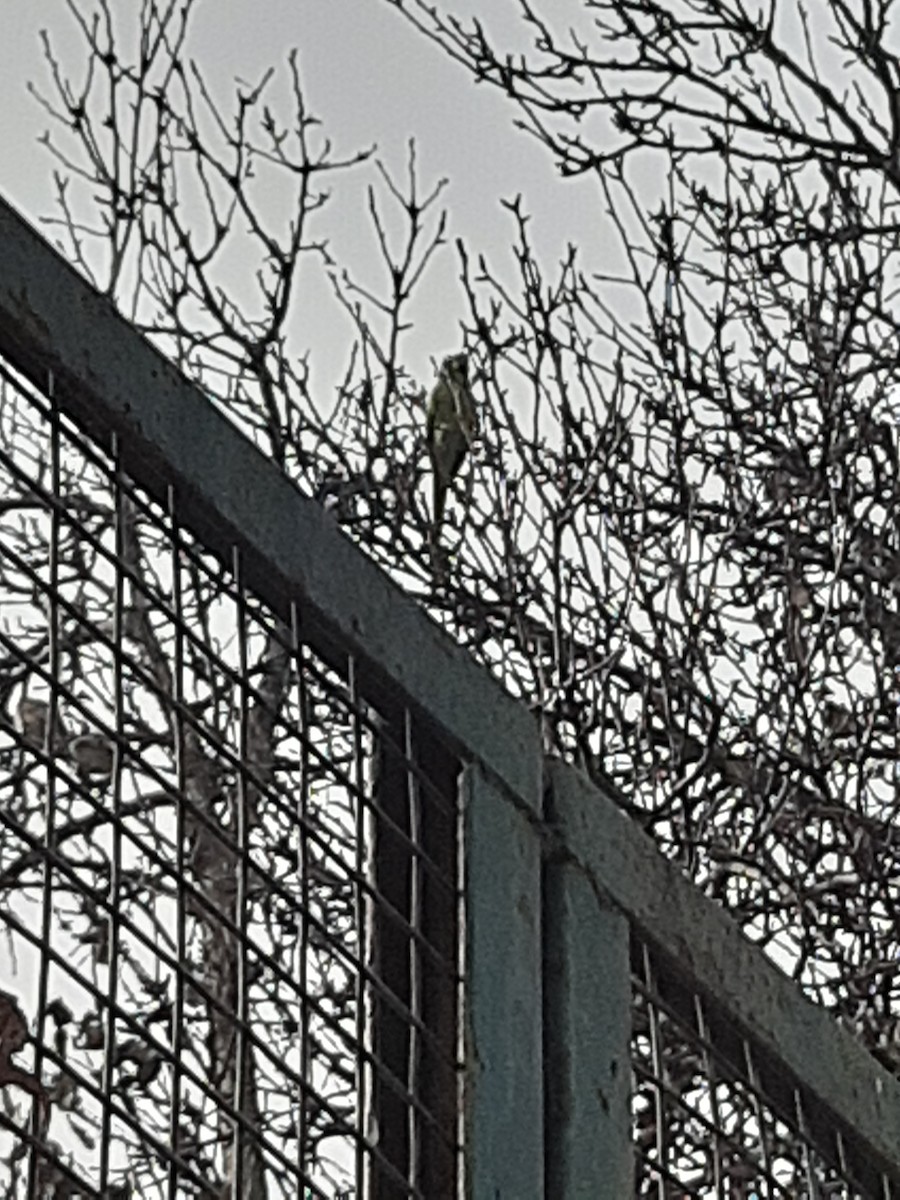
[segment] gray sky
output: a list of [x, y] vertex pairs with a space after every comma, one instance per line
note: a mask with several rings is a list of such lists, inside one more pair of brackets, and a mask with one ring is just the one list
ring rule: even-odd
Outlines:
[[[559, 180], [546, 152], [510, 125], [514, 112], [494, 90], [474, 86], [465, 72], [424, 39], [383, 0], [203, 0], [196, 13], [190, 50], [213, 86], [224, 96], [235, 77], [254, 82], [270, 63], [283, 67], [289, 47], [298, 47], [307, 101], [340, 152], [348, 152], [376, 142], [383, 162], [394, 172], [404, 172], [409, 137], [417, 137], [421, 186], [425, 192], [443, 175], [451, 181], [443, 196], [451, 215], [449, 242], [461, 234], [473, 254], [483, 252], [496, 264], [508, 262], [513, 223], [498, 201], [521, 191], [534, 218], [531, 231], [547, 265], [558, 259], [570, 239], [578, 241], [596, 266], [601, 202], [591, 183]], [[26, 90], [27, 80], [48, 80], [37, 32], [46, 27], [63, 53], [77, 44], [63, 0], [0, 0], [4, 35], [0, 42], [0, 81], [6, 118], [0, 126], [0, 192], [34, 220], [53, 211], [50, 155], [36, 140], [49, 123]], [[407, 365], [424, 384], [430, 377], [428, 358], [456, 348], [462, 304], [455, 251], [449, 246], [432, 266], [410, 314], [417, 326], [404, 345]], [[372, 234], [365, 208], [365, 187], [375, 176], [367, 167], [336, 188], [328, 229], [335, 256], [373, 285], [383, 278], [372, 252]], [[338, 355], [347, 335], [318, 297], [305, 310], [313, 359]], [[486, 6], [488, 27], [523, 42], [515, 0], [493, 0]], [[578, 16], [581, 0], [545, 0], [543, 8], [567, 20]]]

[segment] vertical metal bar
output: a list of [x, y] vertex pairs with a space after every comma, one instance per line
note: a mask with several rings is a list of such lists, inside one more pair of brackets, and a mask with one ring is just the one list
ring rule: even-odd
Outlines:
[[799, 1088], [794, 1088], [794, 1103], [797, 1126], [801, 1139], [801, 1151], [805, 1174], [808, 1200], [821, 1200], [821, 1194], [817, 1175], [811, 1155], [808, 1129], [803, 1101]]
[[[403, 750], [407, 765], [406, 776], [407, 808], [409, 815], [409, 835], [412, 846], [410, 869], [409, 918], [413, 933], [409, 945], [409, 1045], [406, 1084], [409, 1093], [417, 1101], [422, 1101], [423, 1067], [423, 1049], [421, 1036], [415, 1022], [427, 1021], [423, 1003], [423, 968], [421, 948], [417, 936], [427, 938], [429, 933], [423, 910], [423, 875], [421, 855], [424, 847], [422, 800], [417, 781], [412, 769], [415, 753], [413, 742], [411, 715], [407, 707], [404, 711]], [[421, 1117], [417, 1104], [408, 1105], [409, 1168], [411, 1185], [422, 1188], [422, 1166], [423, 1134]]]
[[710, 1038], [702, 1001], [699, 995], [695, 993], [693, 997], [694, 1003], [694, 1014], [698, 1033], [703, 1043], [702, 1055], [709, 1095], [710, 1106], [714, 1131], [712, 1141], [713, 1171], [713, 1182], [717, 1197], [723, 1194], [723, 1175], [720, 1136], [724, 1129], [717, 1094], [716, 1067], [709, 1052], [709, 1044]]
[[[58, 708], [59, 640], [59, 556], [61, 480], [60, 446], [61, 434], [60, 411], [56, 400], [53, 373], [48, 371], [46, 391], [49, 403], [51, 495], [55, 504], [51, 505], [47, 609], [48, 637], [48, 669], [50, 680], [43, 748], [46, 757], [46, 797], [44, 806], [42, 904], [34, 1066], [35, 1077], [40, 1080], [43, 1074], [43, 1045], [49, 982], [49, 950], [52, 938], [53, 868], [48, 854], [55, 841], [57, 798], [56, 738], [60, 720]], [[31, 1143], [28, 1168], [28, 1200], [39, 1200], [40, 1173], [36, 1140]], [[42, 1140], [46, 1136], [49, 1112], [43, 1111], [36, 1099], [32, 1102], [31, 1125], [33, 1138]]]
[[[116, 1057], [116, 1027], [119, 967], [122, 836], [121, 821], [121, 751], [117, 741], [113, 747], [112, 773], [109, 782], [112, 821], [110, 875], [108, 884], [109, 926], [107, 941], [107, 1013], [102, 1084], [105, 1099], [100, 1140], [100, 1187], [102, 1192], [109, 1188], [109, 1154], [112, 1143], [111, 1099], [115, 1091], [114, 1064]], [[115, 729], [120, 738], [123, 730], [122, 647], [122, 620], [124, 608], [124, 581], [122, 567], [125, 556], [125, 538], [123, 523], [130, 518], [125, 507], [131, 503], [123, 494], [121, 473], [118, 466], [119, 454], [118, 438], [114, 433], [111, 438], [115, 546], [113, 620], [113, 677]]]
[[291, 606], [291, 631], [298, 682], [300, 757], [299, 761], [298, 832], [297, 864], [300, 880], [300, 897], [298, 951], [298, 976], [300, 1016], [298, 1031], [300, 1042], [300, 1076], [301, 1084], [297, 1098], [299, 1109], [298, 1124], [298, 1164], [302, 1174], [308, 1169], [310, 1156], [309, 1127], [310, 1043], [309, 968], [310, 857], [308, 837], [309, 821], [310, 766], [309, 762], [310, 706], [307, 673], [307, 653], [302, 631], [302, 614], [295, 600]]
[[459, 1065], [454, 1093], [456, 1108], [456, 1135], [458, 1150], [457, 1200], [472, 1196], [469, 1166], [469, 1148], [467, 1140], [467, 1080], [468, 1012], [467, 983], [469, 978], [467, 933], [469, 926], [468, 901], [465, 883], [466, 857], [466, 828], [464, 776], [461, 772], [458, 782], [458, 804], [456, 838], [458, 905], [457, 911], [459, 954], [459, 976], [456, 989], [457, 1034], [456, 1043], [456, 1060]]
[[657, 1189], [660, 1200], [665, 1200], [665, 1171], [668, 1166], [668, 1144], [666, 1122], [665, 1099], [662, 1085], [665, 1081], [665, 1068], [658, 1010], [655, 999], [657, 995], [654, 970], [648, 946], [642, 942], [641, 947], [644, 981], [648, 995], [648, 1019], [650, 1034], [652, 1067], [654, 1075], [654, 1104], [655, 1110], [657, 1162], [660, 1168], [657, 1177]]
[[176, 925], [175, 936], [178, 968], [175, 972], [171, 1032], [172, 1064], [172, 1088], [170, 1122], [170, 1139], [172, 1154], [168, 1166], [167, 1192], [169, 1200], [176, 1200], [179, 1187], [176, 1159], [181, 1154], [182, 1132], [181, 1104], [183, 1083], [182, 1060], [185, 1044], [184, 1030], [185, 1010], [185, 977], [187, 958], [185, 883], [186, 860], [185, 847], [187, 833], [185, 815], [186, 773], [183, 705], [185, 701], [184, 680], [185, 652], [184, 621], [184, 604], [180, 542], [181, 536], [174, 490], [169, 486], [167, 507], [172, 535], [171, 546], [171, 565], [173, 585], [173, 607], [175, 618], [173, 686], [173, 730], [177, 797], [175, 820], [175, 880]]
[[354, 913], [356, 937], [354, 959], [355, 1047], [356, 1051], [355, 1074], [356, 1095], [354, 1137], [355, 1179], [356, 1187], [362, 1198], [366, 1171], [365, 1142], [368, 1120], [370, 1116], [368, 1082], [371, 1072], [363, 1052], [366, 1046], [368, 1033], [367, 1012], [368, 991], [365, 979], [369, 914], [370, 907], [365, 886], [368, 863], [369, 824], [372, 816], [367, 810], [365, 768], [361, 716], [363, 701], [359, 691], [355, 657], [350, 656], [348, 666], [348, 687], [351, 712], [354, 776], [356, 792], [353, 805], [355, 832], [354, 855]]
[[[247, 610], [240, 551], [236, 546], [233, 551], [232, 567], [237, 598], [237, 611], [240, 693], [238, 742], [239, 746], [236, 797], [236, 836], [238, 856], [234, 915], [238, 931], [234, 957], [228, 966], [235, 968], [235, 1010], [233, 1020], [235, 1052], [234, 1075], [234, 1105], [239, 1117], [249, 1118], [257, 1106], [247, 1104], [248, 1090], [254, 1081], [250, 1077], [248, 1058], [250, 1051], [246, 1036], [247, 1008], [247, 903], [249, 838], [247, 789], [248, 739], [249, 672], [247, 642]], [[249, 1138], [241, 1121], [235, 1120], [233, 1136], [232, 1184], [232, 1200], [244, 1200], [245, 1148]]]

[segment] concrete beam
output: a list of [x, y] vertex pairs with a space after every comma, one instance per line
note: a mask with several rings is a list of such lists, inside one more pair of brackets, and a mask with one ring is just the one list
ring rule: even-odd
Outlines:
[[62, 409], [103, 448], [118, 434], [121, 464], [132, 478], [165, 505], [168, 485], [174, 486], [180, 521], [229, 567], [234, 546], [242, 548], [247, 583], [276, 613], [287, 615], [292, 598], [301, 604], [305, 634], [319, 654], [342, 672], [349, 652], [356, 656], [370, 700], [381, 690], [421, 708], [442, 726], [458, 753], [478, 758], [537, 814], [540, 803], [540, 742], [536, 725], [529, 713], [440, 628], [341, 532], [332, 518], [299, 490], [211, 404], [206, 397], [156, 350], [9, 205], [0, 200], [0, 353], [42, 391], [52, 371], [55, 395]]
[[799, 988], [753, 945], [730, 916], [701, 893], [674, 864], [665, 859], [648, 836], [580, 772], [559, 762], [547, 765], [547, 816], [565, 850], [605, 895], [671, 963], [678, 978], [728, 1007], [722, 1037], [741, 1029], [771, 1062], [772, 1087], [777, 1086], [779, 1072], [789, 1097], [793, 1082], [813, 1094], [830, 1116], [819, 1122], [821, 1128], [850, 1132], [858, 1150], [853, 1165], [859, 1172], [882, 1172], [900, 1184], [900, 1084], [826, 1012], [806, 999]]

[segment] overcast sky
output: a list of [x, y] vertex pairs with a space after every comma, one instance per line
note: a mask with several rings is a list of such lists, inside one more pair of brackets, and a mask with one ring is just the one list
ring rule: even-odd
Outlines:
[[[498, 200], [521, 192], [534, 216], [533, 235], [548, 264], [560, 256], [569, 240], [577, 240], [596, 264], [600, 200], [591, 183], [559, 180], [546, 152], [512, 127], [513, 110], [495, 91], [475, 86], [464, 72], [421, 36], [383, 0], [202, 0], [196, 13], [190, 50], [213, 85], [224, 91], [234, 79], [255, 80], [269, 64], [284, 65], [289, 47], [297, 46], [307, 99], [340, 152], [376, 143], [381, 157], [395, 172], [404, 170], [409, 137], [416, 137], [423, 189], [445, 176], [451, 181], [444, 197], [451, 216], [450, 240], [461, 234], [473, 253], [482, 252], [498, 263], [508, 254], [514, 226]], [[49, 123], [25, 89], [28, 79], [47, 83], [38, 32], [46, 27], [59, 47], [77, 45], [63, 0], [0, 0], [3, 34], [0, 40], [0, 72], [4, 117], [0, 129], [0, 192], [33, 219], [53, 211], [50, 156], [36, 140]], [[463, 304], [458, 285], [456, 254], [450, 247], [432, 269], [410, 314], [418, 327], [406, 340], [405, 355], [409, 368], [426, 383], [430, 374], [428, 358], [457, 348]], [[329, 231], [336, 257], [364, 271], [368, 262], [377, 273], [365, 209], [365, 186], [375, 176], [366, 168], [351, 187], [342, 186], [333, 208], [333, 227]], [[516, 0], [494, 0], [478, 6], [492, 28], [523, 43]], [[567, 20], [581, 12], [581, 0], [544, 0], [543, 9]], [[328, 355], [330, 325], [309, 337], [314, 359], [323, 344]]]

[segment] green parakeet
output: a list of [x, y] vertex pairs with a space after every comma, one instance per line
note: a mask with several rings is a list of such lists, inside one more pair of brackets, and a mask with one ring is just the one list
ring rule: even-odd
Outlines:
[[432, 541], [437, 543], [443, 519], [448, 490], [477, 434], [477, 418], [473, 399], [468, 380], [468, 357], [464, 352], [446, 358], [439, 369], [438, 380], [430, 396], [427, 415], [426, 437], [433, 475], [433, 496]]

